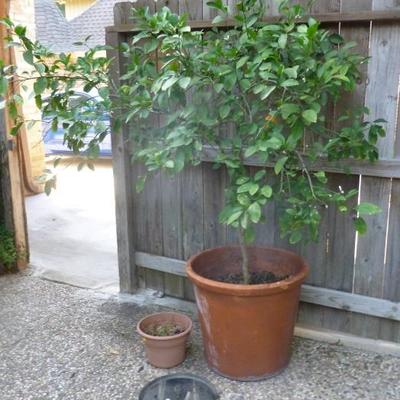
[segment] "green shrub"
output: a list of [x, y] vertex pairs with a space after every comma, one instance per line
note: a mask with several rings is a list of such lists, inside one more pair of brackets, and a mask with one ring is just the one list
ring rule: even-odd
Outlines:
[[8, 269], [16, 262], [18, 257], [18, 253], [15, 244], [13, 234], [6, 229], [3, 225], [0, 225], [0, 265], [4, 266]]

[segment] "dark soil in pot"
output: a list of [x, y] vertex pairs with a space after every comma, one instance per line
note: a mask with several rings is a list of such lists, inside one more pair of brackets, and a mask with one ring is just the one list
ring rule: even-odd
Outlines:
[[[250, 280], [249, 284], [251, 285], [273, 283], [278, 282], [283, 280], [289, 278], [289, 275], [280, 276], [268, 271], [258, 271], [254, 272], [250, 272]], [[206, 276], [207, 278], [215, 281], [228, 283], [235, 284], [242, 284], [244, 280], [242, 273], [230, 273], [230, 274], [211, 276]]]
[[183, 332], [184, 332], [184, 328], [181, 326], [175, 323], [169, 322], [165, 322], [167, 323], [155, 324], [151, 324], [142, 330], [146, 333], [146, 334], [157, 337], [165, 337], [177, 335]]

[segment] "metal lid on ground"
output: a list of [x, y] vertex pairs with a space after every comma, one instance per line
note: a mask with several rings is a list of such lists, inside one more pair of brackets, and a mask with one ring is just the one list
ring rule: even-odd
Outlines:
[[148, 383], [142, 390], [139, 396], [139, 400], [216, 400], [220, 398], [216, 390], [211, 383], [200, 377], [190, 374], [177, 373], [160, 377]]

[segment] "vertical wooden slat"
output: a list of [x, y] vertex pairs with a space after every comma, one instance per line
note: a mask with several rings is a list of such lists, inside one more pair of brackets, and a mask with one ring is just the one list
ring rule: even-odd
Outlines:
[[[144, 191], [140, 194], [142, 202], [141, 215], [139, 218], [143, 220], [142, 229], [138, 231], [138, 236], [140, 236], [140, 250], [152, 254], [163, 254], [163, 225], [162, 202], [162, 190], [161, 173], [158, 172], [146, 182]], [[146, 269], [145, 274], [146, 286], [159, 291], [164, 292], [164, 275], [162, 272]]]
[[[128, 129], [125, 125], [119, 133], [115, 132], [111, 135], [112, 141], [113, 164], [116, 216], [119, 274], [120, 290], [124, 293], [133, 293], [138, 286], [138, 276], [134, 258], [135, 247], [134, 236], [134, 226], [135, 222], [133, 216], [135, 205], [133, 201], [131, 166], [129, 152], [126, 145], [126, 141], [128, 134]], [[119, 85], [119, 77], [123, 72], [123, 63], [122, 56], [116, 47], [126, 38], [123, 34], [108, 32], [106, 41], [112, 48], [107, 50], [108, 57], [114, 59], [110, 71], [110, 78], [114, 83], [113, 87]], [[122, 4], [119, 4], [114, 7], [115, 23], [117, 24], [123, 21], [120, 11]]]
[[[162, 209], [162, 198], [161, 194], [162, 188], [161, 183], [161, 173], [157, 173], [149, 178], [142, 193], [135, 193], [134, 195], [138, 206], [135, 215], [136, 223], [135, 228], [135, 233], [137, 245], [137, 250], [144, 251], [153, 254], [162, 254], [163, 250]], [[164, 293], [164, 273], [147, 269], [142, 270], [142, 278], [144, 278], [145, 286], [159, 291]], [[123, 4], [120, 11], [123, 16], [129, 20], [132, 13], [132, 7], [138, 8], [144, 6], [148, 7], [152, 13], [156, 10], [156, 3], [144, 0], [140, 0], [134, 3]], [[135, 178], [145, 174], [145, 168], [141, 165], [136, 165]], [[156, 117], [153, 122], [158, 125], [158, 120]], [[133, 180], [132, 185], [135, 185]]]
[[376, 10], [391, 10], [400, 9], [400, 2], [399, 4], [398, 0], [372, 0], [373, 9]]
[[[322, 212], [322, 217], [319, 230], [319, 238], [317, 243], [313, 242], [306, 244], [300, 244], [296, 246], [292, 246], [285, 241], [279, 240], [279, 245], [301, 254], [307, 261], [310, 267], [310, 273], [306, 281], [307, 284], [318, 286], [324, 286], [326, 282], [327, 267], [326, 262], [327, 256], [329, 231], [331, 219], [335, 217], [335, 210], [328, 209]], [[316, 326], [323, 326], [326, 308], [321, 306], [304, 303], [300, 305], [298, 320], [303, 323]], [[340, 0], [321, 0], [314, 3], [309, 11], [312, 13], [327, 13], [340, 11]], [[331, 128], [334, 112], [334, 105], [332, 101], [326, 107], [324, 113], [326, 117], [327, 128]], [[291, 2], [294, 4], [300, 4], [307, 7], [309, 1], [305, 0]], [[328, 28], [331, 31], [338, 31], [338, 25], [334, 24]]]
[[[322, 286], [332, 289], [348, 292], [352, 292], [354, 269], [354, 251], [356, 235], [352, 219], [349, 215], [345, 215], [339, 212], [336, 207], [331, 207], [328, 213], [328, 236], [326, 260], [320, 262], [325, 264], [326, 274]], [[349, 331], [351, 314], [345, 311], [335, 310], [328, 308], [324, 310], [323, 327], [325, 328], [343, 331]], [[358, 188], [359, 180], [359, 176], [353, 176], [331, 175], [329, 185], [333, 190], [338, 191], [340, 186], [345, 192], [354, 188]], [[349, 206], [352, 207], [358, 203], [356, 197], [350, 202]], [[322, 264], [317, 266], [322, 269]]]
[[[157, 228], [162, 230], [163, 240], [163, 250], [162, 254], [167, 257], [183, 259], [182, 226], [181, 200], [182, 194], [181, 175], [170, 175], [166, 173], [162, 173], [160, 190], [159, 194], [162, 199], [162, 226]], [[184, 297], [184, 278], [168, 274], [164, 274], [164, 291], [166, 295], [182, 298]], [[179, 13], [179, 0], [164, 0], [155, 3], [156, 11], [160, 10], [166, 5], [172, 12]], [[161, 279], [159, 274], [158, 279]]]
[[179, 1], [179, 14], [181, 14], [186, 13], [188, 16], [190, 20], [202, 20], [203, 18], [203, 1], [199, 0], [195, 1], [186, 0], [182, 1]]
[[396, 131], [397, 112], [398, 106], [398, 93], [400, 70], [400, 63], [398, 57], [394, 57], [394, 55], [400, 54], [400, 28], [399, 24], [393, 23], [381, 24], [375, 23], [372, 28], [371, 42], [370, 46], [371, 50], [371, 59], [368, 66], [368, 82], [366, 96], [366, 104], [371, 110], [371, 120], [378, 118], [382, 118], [387, 121], [386, 128], [386, 137], [379, 141], [380, 158], [393, 158], [394, 154], [394, 146]]
[[226, 183], [226, 175], [224, 169], [220, 168], [218, 170], [214, 169], [212, 163], [203, 163], [203, 182], [204, 192], [203, 197], [204, 203], [203, 207], [204, 211], [204, 216], [203, 220], [204, 226], [204, 247], [208, 248], [225, 245], [226, 241], [226, 227], [218, 222], [219, 214], [223, 207], [224, 203], [224, 190]]
[[[368, 81], [365, 104], [370, 108], [371, 112], [369, 119], [383, 118], [387, 120], [386, 131], [386, 137], [378, 143], [381, 158], [392, 158], [394, 154], [398, 100], [398, 86], [400, 70], [400, 61], [392, 54], [400, 54], [400, 28], [398, 24], [391, 23], [385, 24], [373, 23], [370, 44], [370, 56], [372, 57], [368, 66]], [[373, 202], [381, 207], [383, 212], [376, 216], [369, 218], [370, 224], [368, 234], [364, 237], [360, 237], [358, 242], [354, 281], [354, 292], [377, 297], [383, 297], [383, 284], [385, 268], [385, 252], [387, 223], [390, 193], [392, 184], [390, 179], [380, 178], [363, 177], [361, 183], [361, 201]], [[352, 320], [352, 333], [375, 338], [379, 337], [379, 332], [387, 323], [376, 318], [361, 316], [354, 314]], [[386, 2], [381, 0], [374, 0], [372, 5], [375, 10], [385, 6]]]
[[[383, 287], [383, 298], [400, 303], [400, 266], [399, 251], [400, 229], [400, 180], [395, 178], [392, 182], [392, 190], [390, 202], [389, 224], [388, 231], [386, 263]], [[380, 338], [400, 342], [400, 322], [386, 321], [380, 328]]]
[[342, 0], [341, 3], [341, 12], [346, 12], [363, 11], [367, 11], [371, 10], [372, 6], [372, 1], [374, 0]]
[[[368, 225], [368, 233], [363, 236], [359, 236], [355, 266], [354, 289], [354, 293], [380, 298], [383, 294], [383, 280], [385, 251], [386, 229], [388, 214], [388, 206], [391, 186], [389, 182], [385, 179], [369, 177], [362, 177], [360, 198], [361, 202], [366, 201], [376, 204], [382, 208], [382, 212], [380, 214], [366, 218]], [[379, 319], [370, 317], [361, 316], [354, 314], [352, 322], [352, 333], [368, 337], [377, 338], [379, 331]]]
[[[356, 236], [352, 219], [348, 216], [331, 209], [329, 217], [329, 227], [326, 259], [324, 263], [325, 267], [319, 264], [317, 268], [326, 268], [326, 276], [322, 286], [333, 289], [351, 292], [353, 287], [354, 265], [354, 250], [356, 242]], [[367, 65], [363, 64], [360, 69], [361, 77], [353, 93], [343, 93], [339, 101], [335, 104], [334, 113], [334, 120], [350, 110], [356, 110], [364, 105], [367, 76]], [[358, 44], [352, 51], [368, 57], [370, 24], [366, 23], [355, 27], [350, 24], [341, 24], [340, 33], [346, 41], [354, 41]], [[351, 313], [344, 311], [334, 310], [326, 308], [323, 313], [323, 327], [343, 331], [349, 331], [351, 327]], [[344, 191], [359, 187], [359, 176], [330, 175], [330, 187], [337, 192], [340, 185]], [[357, 197], [350, 202], [350, 208], [357, 205]], [[340, 124], [332, 123], [333, 129], [340, 129]]]
[[[162, 220], [163, 242], [163, 256], [179, 259], [183, 259], [182, 226], [181, 201], [181, 175], [168, 176], [165, 172], [162, 176]], [[165, 284], [165, 294], [177, 297], [184, 297], [184, 278], [169, 274], [165, 274], [164, 278]]]
[[[204, 248], [203, 237], [204, 239], [204, 232], [203, 219], [204, 215], [203, 200], [204, 191], [203, 184], [203, 174], [202, 165], [192, 167], [188, 167], [183, 174], [182, 179], [182, 221], [183, 243], [183, 253], [184, 259], [187, 259]], [[193, 20], [203, 20], [203, 4], [199, 1], [188, 1], [185, 10]], [[189, 299], [194, 299], [193, 289], [190, 282], [186, 279], [185, 284], [185, 298]], [[179, 11], [183, 11], [181, 7]]]

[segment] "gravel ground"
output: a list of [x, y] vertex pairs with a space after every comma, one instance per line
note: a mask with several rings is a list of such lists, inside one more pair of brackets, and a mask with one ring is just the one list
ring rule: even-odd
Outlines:
[[[49, 399], [80, 400], [137, 399], [141, 387], [150, 380], [165, 373], [146, 364], [141, 343], [135, 331], [136, 322], [145, 314], [158, 311], [158, 306], [145, 307], [108, 295], [53, 283], [26, 274], [0, 277], [0, 400], [45, 400]], [[200, 337], [196, 323], [195, 330], [186, 362], [169, 372], [192, 372], [208, 379], [219, 389], [223, 400], [280, 400], [347, 399], [400, 400], [400, 359], [393, 357], [358, 351], [308, 340], [295, 339], [292, 362], [286, 371], [279, 376], [260, 383], [245, 383], [233, 382], [215, 375], [207, 369], [202, 353]]]

